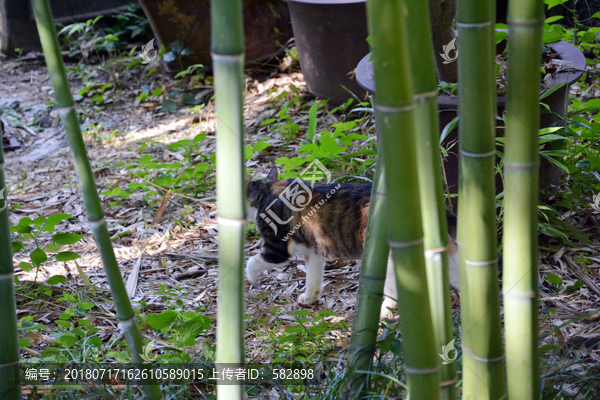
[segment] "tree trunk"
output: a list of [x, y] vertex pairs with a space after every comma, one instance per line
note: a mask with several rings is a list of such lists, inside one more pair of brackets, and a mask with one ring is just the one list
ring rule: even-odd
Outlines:
[[[430, 8], [430, 13], [432, 29], [433, 45], [438, 81], [442, 81], [450, 83], [456, 83], [458, 79], [457, 74], [457, 64], [455, 61], [444, 64], [444, 59], [439, 55], [444, 53], [444, 46], [448, 45], [456, 36], [452, 25], [456, 12], [456, 0], [429, 0]], [[448, 56], [453, 57], [456, 55], [453, 50]]]

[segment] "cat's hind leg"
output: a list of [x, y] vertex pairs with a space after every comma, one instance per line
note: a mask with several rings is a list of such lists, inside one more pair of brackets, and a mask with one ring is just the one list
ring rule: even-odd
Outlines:
[[385, 318], [390, 316], [395, 308], [397, 304], [397, 285], [394, 267], [394, 263], [390, 252], [388, 259], [387, 266], [386, 277], [384, 285], [384, 292], [383, 299], [380, 311], [380, 318]]

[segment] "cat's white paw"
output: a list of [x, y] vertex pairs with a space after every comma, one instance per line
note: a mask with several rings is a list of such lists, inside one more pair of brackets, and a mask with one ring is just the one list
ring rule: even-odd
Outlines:
[[395, 309], [396, 305], [396, 301], [388, 297], [384, 297], [381, 308], [380, 313], [380, 319], [393, 317], [393, 311], [390, 311]]
[[303, 305], [309, 305], [314, 303], [318, 301], [320, 293], [321, 292], [316, 292], [318, 293], [310, 293], [312, 294], [305, 293], [301, 294], [298, 298], [298, 302]]
[[260, 273], [260, 269], [257, 269], [257, 262], [254, 258], [258, 256], [252, 256], [248, 261], [246, 267], [246, 276], [248, 280], [251, 284], [255, 284], [258, 283], [258, 277]]

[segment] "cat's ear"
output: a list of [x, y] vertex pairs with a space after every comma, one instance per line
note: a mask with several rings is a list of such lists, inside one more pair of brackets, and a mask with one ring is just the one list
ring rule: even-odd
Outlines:
[[278, 179], [278, 171], [276, 167], [273, 167], [265, 179], [275, 181], [279, 180]]

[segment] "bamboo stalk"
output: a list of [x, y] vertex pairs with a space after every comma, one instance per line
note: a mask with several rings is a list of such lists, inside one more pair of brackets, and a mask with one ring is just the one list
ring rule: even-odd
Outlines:
[[503, 236], [504, 252], [504, 274], [503, 285], [504, 297], [508, 395], [511, 400], [540, 399], [538, 324], [538, 271], [537, 214], [539, 170], [538, 131], [540, 122], [539, 101], [539, 86], [540, 48], [542, 43], [543, 9], [544, 2], [540, 0], [511, 0], [508, 21], [509, 30], [508, 57], [507, 104], [505, 117], [506, 123], [506, 148], [504, 164], [505, 178], [505, 202]]
[[21, 385], [17, 383], [17, 373], [20, 359], [17, 324], [14, 282], [14, 272], [12, 246], [9, 217], [8, 198], [6, 191], [2, 138], [4, 133], [2, 122], [0, 122], [0, 227], [0, 272], [0, 320], [4, 329], [0, 329], [0, 398], [10, 400], [22, 399]]
[[359, 286], [357, 296], [357, 309], [355, 319], [352, 325], [352, 333], [349, 349], [349, 382], [352, 388], [354, 398], [360, 397], [361, 392], [368, 388], [369, 376], [365, 374], [360, 374], [354, 371], [368, 371], [372, 363], [379, 326], [379, 318], [389, 253], [389, 247], [386, 240], [388, 231], [386, 213], [385, 173], [382, 157], [382, 146], [378, 147], [378, 159], [371, 193], [369, 213], [360, 273]]
[[463, 353], [466, 359], [463, 365], [463, 399], [499, 399], [505, 395], [504, 367], [504, 355], [501, 331], [497, 262], [494, 165], [495, 161], [495, 125], [496, 109], [495, 66], [495, 1], [458, 0], [457, 26], [460, 44], [458, 71], [459, 75], [458, 104], [460, 119], [459, 144], [461, 185], [459, 195], [460, 208], [462, 213], [459, 234], [463, 240], [467, 240], [462, 250], [464, 259], [461, 274], [461, 294], [463, 333]]
[[[142, 337], [137, 322], [137, 317], [130, 303], [114, 252], [94, 180], [92, 171], [81, 132], [72, 96], [69, 87], [52, 16], [48, 0], [31, 0], [32, 5], [41, 42], [57, 102], [59, 113], [66, 132], [80, 186], [88, 220], [100, 254], [106, 275], [115, 303], [118, 318], [125, 333], [126, 338], [136, 364], [142, 365]], [[147, 379], [143, 388], [146, 398], [153, 399], [161, 399], [162, 395], [155, 380]]]
[[[420, 0], [404, 0], [408, 11], [407, 30], [411, 34], [409, 42], [411, 67], [415, 102], [415, 128], [420, 196], [423, 224], [428, 283], [432, 320], [436, 344], [435, 348], [441, 350], [453, 340], [453, 325], [451, 309], [450, 278], [449, 280], [448, 226], [444, 202], [441, 160], [439, 146], [439, 125], [437, 101], [438, 88], [428, 2]], [[441, 365], [440, 376], [440, 389], [441, 399], [456, 399], [455, 384], [457, 377], [456, 363], [452, 362]]]
[[[245, 206], [246, 200], [244, 173], [243, 128], [243, 92], [244, 44], [243, 37], [242, 4], [241, 0], [212, 0], [211, 5], [212, 33], [212, 54], [214, 73], [217, 122], [216, 144], [217, 200], [219, 211], [219, 271], [217, 325], [217, 340], [216, 363], [223, 368], [224, 364], [244, 366], [244, 282], [243, 271], [246, 210]], [[231, 400], [244, 398], [245, 392], [243, 385], [217, 385], [217, 396], [222, 399]]]
[[417, 175], [414, 132], [412, 80], [406, 56], [409, 52], [403, 0], [370, 0], [367, 4], [367, 11], [373, 56], [373, 64], [377, 97], [376, 110], [383, 149], [393, 149], [393, 153], [385, 151], [384, 160], [388, 203], [387, 212], [388, 219], [394, 222], [388, 224], [389, 244], [392, 249], [398, 286], [398, 304], [403, 342], [404, 362], [409, 399], [439, 400], [439, 358], [435, 350], [435, 343], [427, 287], [427, 280], [424, 256], [423, 236]]

